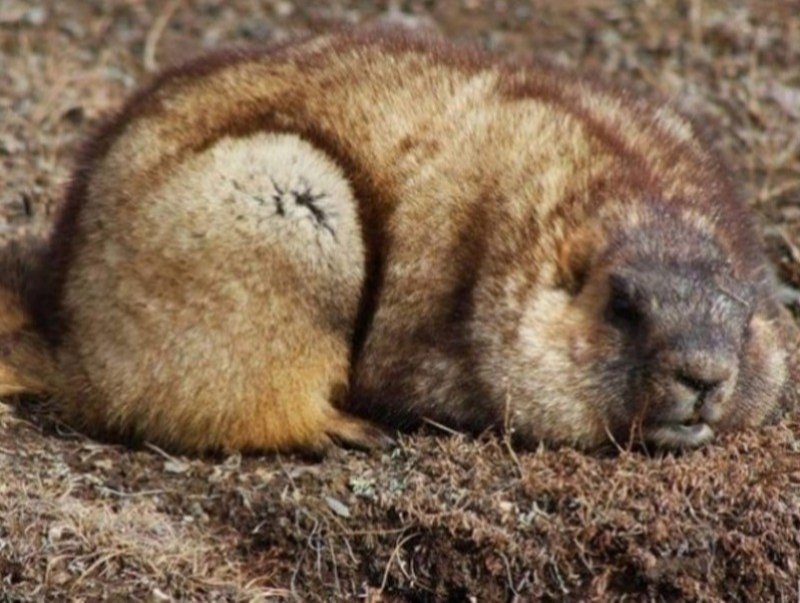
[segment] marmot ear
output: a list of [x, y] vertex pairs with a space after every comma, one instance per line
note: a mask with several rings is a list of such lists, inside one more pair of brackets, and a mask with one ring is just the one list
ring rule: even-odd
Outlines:
[[585, 228], [568, 236], [561, 245], [557, 255], [556, 278], [556, 285], [564, 289], [572, 295], [577, 295], [582, 289], [587, 279], [595, 253], [596, 243], [599, 239], [599, 235], [592, 229]]

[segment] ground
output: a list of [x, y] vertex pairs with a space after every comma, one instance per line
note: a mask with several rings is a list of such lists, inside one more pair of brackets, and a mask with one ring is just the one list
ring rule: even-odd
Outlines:
[[[394, 450], [373, 454], [336, 450], [321, 462], [286, 456], [178, 459], [152, 447], [138, 450], [93, 441], [49, 420], [45, 403], [23, 401], [0, 408], [0, 602], [52, 600], [240, 601], [279, 598], [321, 600], [362, 598], [371, 601], [582, 599], [798, 600], [800, 588], [800, 420], [791, 416], [780, 425], [726, 437], [702, 450], [678, 456], [621, 450], [590, 454], [567, 449], [515, 452], [495, 435], [476, 439], [433, 431], [402, 437]], [[41, 3], [0, 0], [0, 239], [45, 232], [64, 191], [77, 144], [95, 122], [159, 67], [220, 44], [274, 42], [295, 33], [351, 22], [391, 21], [426, 29], [518, 59], [535, 56], [611, 79], [642, 93], [665, 96], [715, 133], [712, 142], [737, 175], [745, 197], [761, 217], [766, 243], [780, 275], [782, 299], [797, 311], [800, 280], [800, 3], [795, 0], [568, 1], [326, 2], [187, 0], [52, 0]]]

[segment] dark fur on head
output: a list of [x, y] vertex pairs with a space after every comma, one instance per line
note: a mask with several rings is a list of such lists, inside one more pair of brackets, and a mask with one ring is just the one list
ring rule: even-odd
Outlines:
[[621, 439], [634, 427], [648, 440], [664, 446], [695, 445], [712, 439], [714, 431], [758, 424], [777, 410], [786, 376], [784, 352], [780, 351], [781, 330], [763, 315], [775, 314], [775, 309], [763, 310], [774, 303], [767, 294], [768, 275], [747, 271], [753, 258], [740, 258], [726, 246], [718, 223], [679, 210], [680, 205], [651, 199], [627, 213], [596, 225], [592, 237], [579, 237], [567, 266], [568, 277], [575, 304], [582, 305], [596, 323], [592, 343], [596, 356], [586, 365], [603, 376], [595, 382], [614, 389], [608, 395], [617, 401], [608, 407], [609, 429]]

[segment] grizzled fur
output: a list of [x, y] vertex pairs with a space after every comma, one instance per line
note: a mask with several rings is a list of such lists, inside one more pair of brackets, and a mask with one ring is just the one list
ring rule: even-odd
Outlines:
[[690, 123], [673, 110], [542, 65], [505, 64], [479, 53], [399, 32], [361, 31], [313, 37], [268, 50], [222, 52], [164, 73], [107, 122], [87, 145], [29, 296], [7, 288], [8, 333], [22, 331], [48, 362], [32, 363], [25, 354], [0, 357], [0, 394], [49, 385], [68, 420], [90, 431], [148, 440], [180, 450], [322, 448], [333, 438], [367, 446], [381, 442], [381, 432], [356, 414], [392, 428], [410, 427], [426, 419], [473, 432], [507, 424], [520, 443], [561, 442], [587, 447], [635, 436], [669, 448], [707, 443], [714, 433], [773, 421], [797, 397], [797, 328], [777, 302], [752, 216]]

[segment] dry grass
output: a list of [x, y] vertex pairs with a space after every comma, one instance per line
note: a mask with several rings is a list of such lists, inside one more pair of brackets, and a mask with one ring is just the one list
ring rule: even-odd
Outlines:
[[[534, 598], [739, 600], [798, 600], [800, 584], [800, 424], [796, 418], [772, 428], [730, 437], [692, 454], [659, 458], [623, 451], [589, 456], [567, 449], [514, 454], [501, 439], [474, 441], [436, 431], [403, 438], [395, 451], [379, 456], [337, 451], [319, 465], [292, 458], [175, 459], [150, 449], [135, 451], [93, 442], [54, 425], [43, 410], [23, 403], [21, 416], [0, 405], [0, 601], [77, 600], [255, 600], [272, 598], [399, 600], [525, 600]], [[186, 0], [166, 3], [149, 0], [31, 2], [0, 0], [0, 239], [45, 230], [60, 199], [77, 143], [103, 112], [115, 106], [156, 67], [220, 43], [277, 41], [291, 33], [347, 21], [386, 19], [438, 30], [459, 41], [473, 41], [516, 58], [536, 55], [615, 78], [637, 91], [662, 94], [709, 127], [711, 141], [738, 173], [747, 200], [762, 214], [767, 245], [782, 277], [784, 300], [800, 310], [800, 2], [793, 0], [577, 1], [572, 3], [464, 0], [457, 2], [323, 2]]]
[[[0, 469], [3, 479], [0, 489], [0, 515], [3, 519], [0, 535], [0, 574], [5, 593], [15, 593], [21, 583], [28, 585], [18, 593], [34, 599], [71, 598], [75, 596], [97, 600], [119, 597], [136, 597], [169, 600], [173, 597], [214, 593], [231, 600], [251, 600], [257, 596], [284, 596], [288, 591], [265, 587], [261, 581], [245, 572], [241, 559], [227, 557], [227, 550], [237, 545], [235, 532], [204, 525], [201, 507], [189, 504], [190, 513], [176, 518], [164, 511], [164, 495], [177, 492], [172, 485], [130, 492], [110, 484], [103, 472], [112, 470], [116, 451], [105, 446], [78, 439], [75, 446], [69, 440], [56, 442], [55, 446], [40, 447], [33, 433], [17, 419], [5, 417], [2, 424], [3, 434], [13, 434], [18, 428], [33, 437], [29, 447], [11, 439], [12, 446], [0, 449]], [[66, 455], [82, 463], [79, 469], [65, 459]]]

